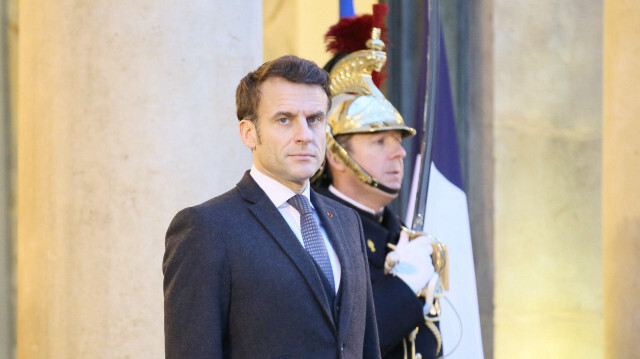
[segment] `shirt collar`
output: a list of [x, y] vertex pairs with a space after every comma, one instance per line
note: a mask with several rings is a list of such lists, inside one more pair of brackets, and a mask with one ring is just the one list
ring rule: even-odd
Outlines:
[[[293, 196], [297, 194], [296, 193], [281, 183], [258, 170], [254, 164], [249, 173], [261, 189], [265, 192], [268, 197], [277, 208], [285, 207], [289, 205], [287, 201]], [[301, 194], [307, 198], [311, 204], [310, 195], [310, 187], [308, 184]]]
[[339, 198], [366, 212], [370, 213], [375, 216], [381, 215], [384, 210], [384, 206], [380, 211], [376, 211], [373, 209], [355, 200], [341, 192], [331, 184], [328, 189], [332, 193]]

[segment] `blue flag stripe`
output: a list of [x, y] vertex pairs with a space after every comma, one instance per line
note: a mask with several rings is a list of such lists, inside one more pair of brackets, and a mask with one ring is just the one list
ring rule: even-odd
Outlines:
[[447, 58], [443, 32], [441, 30], [440, 53], [436, 99], [434, 132], [432, 148], [432, 161], [441, 173], [452, 183], [462, 190], [464, 190], [459, 157], [458, 141], [455, 122], [455, 117], [449, 78]]

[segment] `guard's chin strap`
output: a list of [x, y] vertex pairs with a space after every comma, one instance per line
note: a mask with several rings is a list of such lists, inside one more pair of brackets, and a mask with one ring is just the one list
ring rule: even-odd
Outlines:
[[371, 177], [371, 182], [366, 182], [366, 183], [387, 193], [390, 194], [394, 195], [399, 193], [401, 191], [399, 190], [392, 189], [382, 184], [375, 179], [376, 178]]
[[335, 139], [331, 133], [329, 126], [327, 127], [327, 144], [329, 151], [333, 154], [362, 181], [367, 184], [384, 192], [393, 195], [399, 194], [400, 190], [392, 189], [382, 184], [370, 175], [358, 164], [351, 157], [348, 153]]

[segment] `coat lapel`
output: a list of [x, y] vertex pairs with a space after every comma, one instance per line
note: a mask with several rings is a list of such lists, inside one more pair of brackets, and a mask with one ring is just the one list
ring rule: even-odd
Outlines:
[[351, 288], [352, 275], [349, 264], [352, 255], [345, 244], [344, 238], [340, 234], [345, 234], [346, 219], [339, 215], [342, 211], [338, 210], [331, 204], [322, 197], [311, 191], [311, 198], [318, 215], [341, 264], [341, 280], [340, 284], [341, 296], [341, 309], [338, 316], [339, 332], [344, 333], [348, 332], [348, 327], [353, 299], [353, 292]]
[[289, 257], [305, 280], [328, 320], [335, 326], [327, 298], [320, 278], [312, 259], [307, 253], [291, 229], [278, 210], [260, 187], [256, 183], [247, 171], [242, 179], [236, 186], [244, 199], [249, 202], [248, 209], [257, 219], [271, 236], [274, 241], [276, 241], [285, 254]]

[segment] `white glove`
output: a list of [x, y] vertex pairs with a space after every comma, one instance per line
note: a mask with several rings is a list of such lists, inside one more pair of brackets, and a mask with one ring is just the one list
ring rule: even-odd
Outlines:
[[421, 236], [409, 241], [403, 238], [406, 233], [402, 232], [401, 237], [395, 249], [387, 254], [385, 265], [386, 272], [395, 275], [401, 279], [417, 294], [425, 287], [434, 273], [434, 269], [431, 257], [433, 250], [431, 242], [427, 236]]

